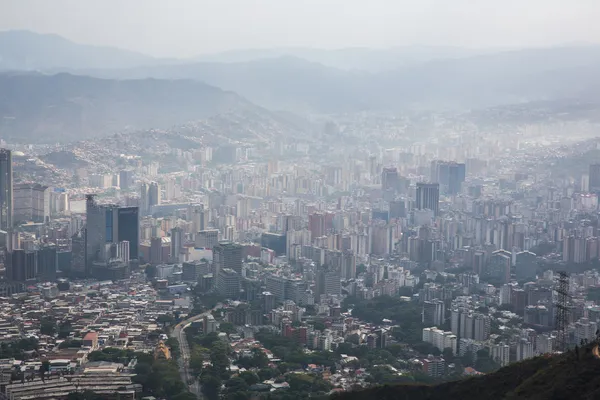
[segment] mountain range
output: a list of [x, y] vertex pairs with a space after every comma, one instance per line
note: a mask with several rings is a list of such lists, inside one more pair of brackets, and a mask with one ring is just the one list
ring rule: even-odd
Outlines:
[[0, 32], [0, 69], [25, 70], [37, 69], [46, 70], [57, 68], [91, 69], [122, 68], [168, 64], [176, 64], [202, 62], [229, 63], [246, 62], [255, 60], [290, 56], [300, 58], [334, 68], [345, 70], [360, 70], [378, 72], [438, 59], [454, 58], [487, 53], [500, 50], [471, 49], [446, 46], [407, 46], [384, 49], [375, 49], [359, 47], [336, 49], [331, 50], [297, 47], [266, 49], [255, 49], [233, 50], [210, 54], [206, 54], [187, 59], [174, 59], [158, 58], [127, 50], [103, 46], [93, 46], [76, 43], [54, 34], [40, 34], [29, 31], [16, 30]]
[[171, 65], [162, 65], [113, 70], [85, 70], [78, 73], [115, 79], [135, 79], [152, 77], [160, 79], [194, 79], [235, 92], [264, 107], [306, 113], [334, 113], [376, 110], [394, 111], [407, 108], [434, 109], [460, 109], [481, 108], [505, 104], [572, 98], [597, 101], [600, 87], [600, 47], [564, 47], [513, 51], [460, 58], [434, 60], [385, 72], [349, 71], [336, 69], [295, 57], [288, 56], [231, 63], [206, 62]]
[[37, 142], [69, 141], [101, 136], [121, 131], [151, 128], [166, 128], [179, 124], [229, 112], [243, 113], [256, 111], [257, 107], [234, 93], [224, 91], [201, 82], [181, 80], [176, 81], [151, 79], [135, 80], [110, 80], [67, 74], [46, 75], [39, 73], [17, 72], [0, 74], [0, 138], [11, 140]]
[[79, 128], [83, 135], [121, 129], [129, 126], [158, 127], [220, 113], [226, 103], [229, 110], [256, 106], [306, 115], [378, 111], [395, 112], [409, 109], [426, 110], [461, 110], [540, 101], [580, 101], [594, 104], [600, 101], [600, 46], [577, 45], [549, 48], [510, 50], [478, 50], [438, 47], [411, 47], [382, 50], [357, 48], [334, 50], [304, 49], [300, 48], [227, 52], [184, 60], [161, 59], [126, 50], [77, 44], [55, 35], [45, 35], [24, 31], [0, 32], [0, 70], [8, 71], [0, 77], [0, 135], [18, 135], [24, 130], [39, 136], [42, 132], [76, 132]]

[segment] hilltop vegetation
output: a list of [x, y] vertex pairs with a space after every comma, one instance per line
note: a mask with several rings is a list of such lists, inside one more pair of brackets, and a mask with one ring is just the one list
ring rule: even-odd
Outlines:
[[114, 132], [150, 128], [166, 128], [174, 125], [230, 112], [242, 113], [257, 108], [235, 94], [195, 81], [175, 81], [148, 79], [140, 80], [107, 80], [67, 74], [47, 75], [32, 73], [0, 73], [0, 135], [5, 139], [54, 142], [68, 140], [79, 140], [91, 137], [105, 136]]
[[538, 357], [508, 366], [488, 375], [435, 385], [408, 385], [384, 386], [336, 395], [332, 399], [339, 400], [364, 400], [368, 399], [391, 400], [443, 400], [448, 399], [477, 400], [483, 397], [487, 400], [514, 400], [521, 399], [538, 400], [571, 399], [600, 399], [600, 360], [593, 357], [591, 345], [564, 355], [549, 357]]

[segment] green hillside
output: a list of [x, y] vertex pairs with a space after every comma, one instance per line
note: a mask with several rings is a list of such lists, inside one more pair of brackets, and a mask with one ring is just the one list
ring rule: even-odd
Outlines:
[[595, 358], [592, 353], [592, 345], [580, 349], [577, 353], [572, 351], [564, 355], [549, 357], [539, 357], [505, 367], [492, 374], [432, 386], [412, 385], [384, 386], [336, 395], [332, 399], [339, 400], [366, 400], [370, 399], [387, 400], [446, 400], [451, 399], [472, 400], [506, 400], [529, 399], [533, 400], [566, 399], [600, 399], [600, 359]]

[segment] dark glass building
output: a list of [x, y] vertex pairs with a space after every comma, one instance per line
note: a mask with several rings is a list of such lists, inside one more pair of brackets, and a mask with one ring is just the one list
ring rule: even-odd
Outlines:
[[49, 281], [53, 281], [56, 279], [57, 265], [57, 248], [54, 246], [46, 246], [37, 251], [38, 265], [38, 269], [37, 274], [39, 279]]
[[417, 183], [416, 198], [416, 208], [420, 210], [427, 209], [432, 210], [435, 216], [437, 216], [439, 212], [439, 199], [440, 191], [438, 183]]
[[134, 260], [139, 258], [139, 211], [138, 207], [122, 207], [117, 209], [118, 215], [118, 241], [129, 241], [129, 247], [130, 259]]
[[287, 244], [286, 235], [284, 234], [268, 233], [262, 233], [261, 240], [261, 247], [273, 250], [277, 256], [286, 255], [286, 250]]
[[11, 151], [6, 149], [0, 149], [0, 229], [6, 231], [12, 229], [13, 225], [13, 180], [12, 157]]

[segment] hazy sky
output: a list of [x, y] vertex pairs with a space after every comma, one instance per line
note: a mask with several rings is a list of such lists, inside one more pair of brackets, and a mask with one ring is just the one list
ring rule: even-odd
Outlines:
[[333, 48], [356, 46], [383, 47], [416, 44], [480, 47], [495, 46], [543, 46], [573, 42], [600, 43], [600, 0], [0, 0], [0, 30], [25, 29], [45, 33], [55, 33], [80, 43], [116, 46], [158, 56], [184, 57], [232, 49], [298, 46]]

